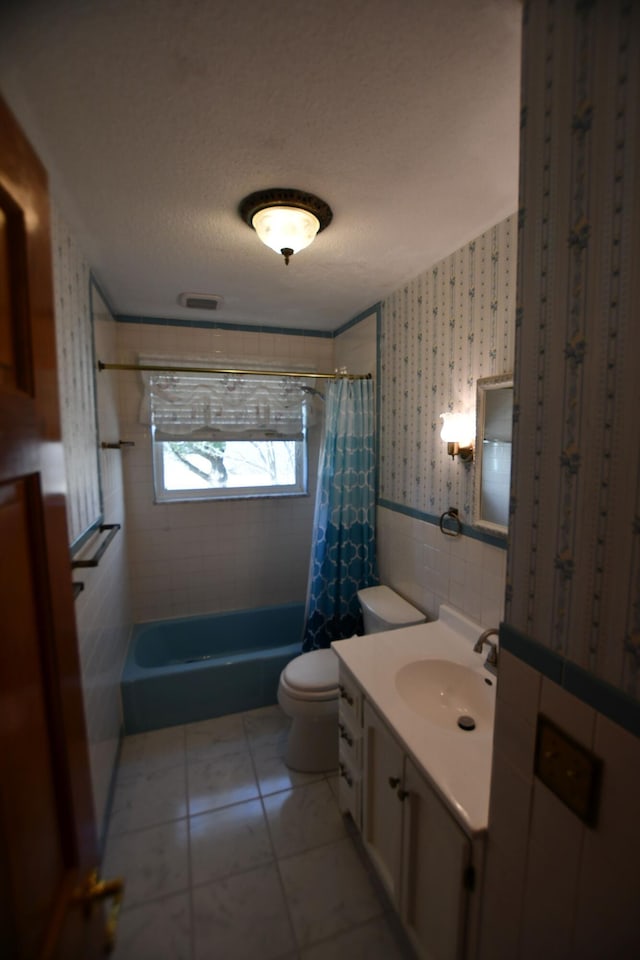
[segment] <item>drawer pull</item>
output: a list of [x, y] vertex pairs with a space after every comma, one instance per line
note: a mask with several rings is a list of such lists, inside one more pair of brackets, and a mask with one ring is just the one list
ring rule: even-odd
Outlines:
[[397, 788], [399, 785], [401, 781], [400, 777], [394, 777], [390, 776], [388, 779], [389, 786], [393, 789]]
[[339, 685], [340, 697], [346, 700], [347, 703], [352, 707], [354, 703], [354, 698], [351, 696], [343, 685]]
[[339, 723], [339, 732], [340, 738], [346, 741], [349, 746], [353, 746], [353, 737], [349, 733], [346, 727], [343, 723]]
[[401, 788], [397, 790], [397, 794], [398, 798], [402, 801], [409, 797], [410, 793], [410, 792]]
[[346, 782], [350, 787], [353, 786], [353, 780], [346, 767], [344, 763], [340, 763], [339, 766], [340, 771], [340, 775]]

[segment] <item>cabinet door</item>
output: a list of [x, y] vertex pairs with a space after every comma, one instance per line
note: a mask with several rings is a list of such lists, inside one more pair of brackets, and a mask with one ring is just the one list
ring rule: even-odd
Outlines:
[[401, 915], [420, 957], [424, 960], [458, 960], [464, 956], [465, 929], [468, 895], [466, 885], [471, 858], [471, 845], [468, 838], [454, 820], [411, 760], [406, 758], [404, 785], [408, 795], [405, 799], [405, 818], [403, 852], [403, 881]]
[[363, 841], [381, 879], [395, 904], [399, 902], [400, 868], [402, 849], [402, 822], [403, 804], [398, 795], [398, 789], [402, 787], [403, 752], [384, 723], [365, 700], [364, 709], [365, 750], [363, 796]]

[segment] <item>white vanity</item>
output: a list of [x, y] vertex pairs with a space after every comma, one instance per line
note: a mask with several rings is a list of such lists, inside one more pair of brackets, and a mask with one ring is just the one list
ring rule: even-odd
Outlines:
[[482, 627], [443, 605], [438, 621], [392, 631], [340, 641], [332, 645], [340, 661], [340, 803], [344, 812], [349, 812], [361, 832], [365, 848], [391, 898], [419, 956], [428, 960], [470, 960], [475, 956], [483, 873], [485, 836], [487, 827], [496, 678], [484, 668], [484, 656], [472, 651]]

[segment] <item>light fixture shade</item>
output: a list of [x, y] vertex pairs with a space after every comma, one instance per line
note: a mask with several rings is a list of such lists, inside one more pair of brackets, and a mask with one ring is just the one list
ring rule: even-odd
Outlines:
[[446, 412], [440, 415], [443, 420], [443, 425], [441, 431], [441, 439], [446, 442], [451, 443], [456, 443], [461, 447], [468, 447], [473, 444], [475, 437], [475, 425], [473, 416], [471, 414]]
[[278, 253], [283, 254], [285, 264], [289, 263], [289, 257], [308, 246], [319, 232], [326, 228], [334, 216], [328, 204], [317, 196], [292, 188], [273, 188], [254, 193], [244, 198], [239, 207], [239, 214], [245, 222], [254, 229], [263, 243]]
[[286, 206], [275, 206], [264, 208], [256, 212], [252, 219], [252, 224], [261, 241], [276, 252], [280, 253], [287, 248], [296, 253], [311, 244], [320, 228], [320, 223], [317, 217], [309, 211], [294, 207]]

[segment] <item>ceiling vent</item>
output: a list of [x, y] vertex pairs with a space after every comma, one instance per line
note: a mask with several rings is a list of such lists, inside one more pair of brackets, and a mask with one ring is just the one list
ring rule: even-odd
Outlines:
[[215, 294], [187, 293], [180, 293], [178, 298], [178, 302], [181, 306], [194, 309], [214, 311], [223, 305], [223, 297]]

